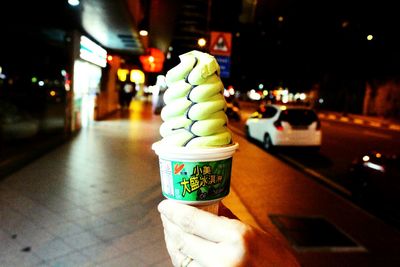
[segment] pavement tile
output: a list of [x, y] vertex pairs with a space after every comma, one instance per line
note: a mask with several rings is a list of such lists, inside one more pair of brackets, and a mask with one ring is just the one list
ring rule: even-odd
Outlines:
[[64, 256], [72, 252], [74, 248], [72, 248], [65, 243], [62, 239], [58, 238], [53, 238], [55, 239], [50, 240], [47, 242], [38, 246], [39, 247], [34, 247], [33, 246], [32, 251], [42, 259], [46, 261], [54, 259], [59, 257]]
[[96, 263], [101, 263], [110, 259], [115, 258], [120, 255], [125, 253], [125, 252], [119, 249], [111, 242], [101, 242], [103, 243], [98, 243], [88, 247], [81, 249], [80, 252], [90, 259], [91, 262]]
[[131, 266], [140, 267], [146, 267], [151, 266], [147, 263], [143, 262], [139, 257], [137, 253], [131, 252], [129, 252], [116, 257], [98, 264], [98, 265], [95, 266], [102, 267], [117, 267], [115, 266], [122, 267], [133, 267]]
[[89, 231], [84, 231], [86, 232], [82, 232], [64, 237], [62, 238], [65, 243], [71, 247], [76, 250], [80, 250], [86, 247], [93, 245], [102, 243], [102, 240], [97, 237]]
[[49, 261], [46, 261], [45, 264], [46, 265], [50, 267], [75, 267], [79, 266], [80, 267], [85, 267], [94, 266], [94, 262], [93, 264], [88, 257], [79, 252], [72, 252], [72, 253], [65, 255], [62, 256]]

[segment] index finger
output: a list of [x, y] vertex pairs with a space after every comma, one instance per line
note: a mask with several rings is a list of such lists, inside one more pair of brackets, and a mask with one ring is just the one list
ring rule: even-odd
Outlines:
[[238, 222], [239, 221], [221, 217], [186, 204], [182, 204], [169, 200], [163, 200], [158, 206], [158, 210], [172, 222], [180, 227], [184, 231], [188, 233], [193, 234], [213, 242], [219, 242], [226, 241], [237, 236], [237, 232], [244, 231], [244, 224]]

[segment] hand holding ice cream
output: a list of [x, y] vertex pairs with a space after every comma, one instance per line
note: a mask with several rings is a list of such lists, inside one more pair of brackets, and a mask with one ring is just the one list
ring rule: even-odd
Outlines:
[[168, 87], [164, 95], [165, 106], [161, 112], [161, 117], [164, 121], [160, 128], [162, 140], [153, 144], [153, 148], [159, 156], [162, 191], [167, 200], [162, 201], [158, 207], [163, 222], [166, 245], [174, 266], [204, 267], [227, 266], [299, 266], [294, 258], [283, 245], [267, 233], [243, 223], [236, 219], [230, 219], [217, 215], [220, 201], [229, 194], [232, 157], [239, 144], [232, 142], [231, 134], [227, 127], [228, 120], [225, 114], [226, 104], [223, 94], [224, 87], [219, 77], [219, 65], [213, 56], [197, 51], [193, 51], [180, 56], [181, 63], [167, 72], [166, 79]]
[[216, 266], [223, 267], [243, 266], [250, 267], [254, 266], [261, 267], [273, 266], [278, 267], [296, 267], [300, 266], [285, 244], [272, 236], [272, 235], [252, 226], [245, 224], [238, 220], [212, 214], [188, 205], [183, 205], [166, 199], [159, 204], [158, 209], [161, 214], [161, 218], [163, 223], [166, 243], [168, 252], [174, 266], [194, 266], [212, 267]]

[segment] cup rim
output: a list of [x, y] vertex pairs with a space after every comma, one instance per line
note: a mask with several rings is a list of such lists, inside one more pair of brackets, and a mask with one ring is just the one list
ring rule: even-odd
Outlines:
[[196, 161], [201, 162], [208, 161], [221, 160], [231, 158], [240, 145], [236, 142], [230, 145], [221, 147], [204, 148], [184, 147], [180, 147], [170, 146], [166, 145], [159, 141], [152, 145], [152, 148], [159, 157], [161, 159], [169, 160], [188, 161]]
[[224, 146], [218, 147], [211, 147], [207, 148], [197, 147], [185, 147], [171, 146], [163, 144], [160, 140], [152, 144], [152, 149], [158, 154], [178, 153], [187, 154], [207, 155], [212, 154], [219, 153], [223, 153], [232, 152], [239, 148], [239, 143], [235, 142], [232, 144]]

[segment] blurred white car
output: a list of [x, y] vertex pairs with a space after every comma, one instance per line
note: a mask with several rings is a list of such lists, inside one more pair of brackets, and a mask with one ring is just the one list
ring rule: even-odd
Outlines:
[[309, 107], [282, 105], [267, 104], [261, 107], [249, 117], [246, 121], [245, 129], [247, 138], [256, 140], [262, 143], [265, 149], [270, 151], [277, 146], [292, 146], [320, 148], [322, 139], [321, 128], [321, 123], [315, 111]]

